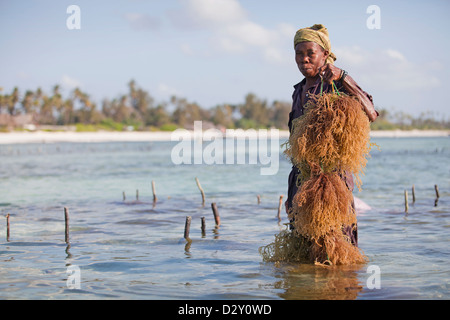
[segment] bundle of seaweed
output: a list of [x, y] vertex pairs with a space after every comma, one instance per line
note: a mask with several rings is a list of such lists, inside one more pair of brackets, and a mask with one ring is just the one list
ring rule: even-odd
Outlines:
[[322, 173], [318, 175], [314, 175], [309, 179], [304, 182], [292, 201], [293, 207], [288, 216], [293, 225], [295, 230], [301, 235], [307, 237], [312, 240], [317, 241], [331, 231], [339, 229], [344, 225], [352, 225], [356, 223], [356, 215], [351, 206], [353, 199], [352, 193], [348, 189], [345, 183], [338, 174], [334, 173]]
[[366, 262], [367, 258], [342, 230], [356, 225], [356, 215], [352, 206], [353, 196], [342, 177], [349, 173], [354, 174], [359, 189], [362, 183], [359, 177], [365, 167], [371, 146], [369, 134], [370, 124], [359, 101], [353, 97], [334, 93], [327, 93], [315, 96], [306, 104], [304, 116], [294, 120], [290, 138], [285, 152], [300, 171], [297, 183], [300, 187], [294, 197], [288, 215], [294, 231], [277, 235], [275, 242], [261, 249], [265, 261], [306, 261], [322, 264], [356, 264]]
[[303, 237], [299, 236], [295, 233], [288, 230], [282, 230], [279, 234], [275, 235], [275, 239], [273, 243], [259, 248], [259, 252], [262, 256], [265, 262], [301, 262], [305, 263], [310, 262], [310, 249], [309, 251], [310, 243]]
[[307, 246], [309, 262], [335, 264], [354, 264], [366, 262], [366, 258], [357, 247], [352, 244], [349, 238], [342, 230], [344, 226], [356, 226], [356, 216], [352, 204], [353, 198], [352, 194], [341, 177], [335, 172], [330, 173], [321, 173], [317, 175], [313, 175], [301, 185], [301, 187], [293, 199], [293, 206], [288, 215], [294, 227], [294, 232], [299, 238], [304, 237], [310, 241]]
[[[359, 189], [361, 185], [360, 175], [365, 167], [371, 146], [369, 134], [370, 130], [370, 124], [368, 118], [364, 113], [360, 102], [354, 97], [341, 94], [327, 93], [312, 97], [305, 107], [305, 114], [293, 121], [293, 127], [285, 153], [290, 157], [294, 165], [304, 167], [305, 163], [318, 165], [323, 172], [340, 171], [351, 172], [355, 177], [355, 182]], [[302, 179], [305, 180], [305, 174], [302, 174]]]
[[310, 248], [310, 257], [317, 263], [326, 263], [334, 265], [340, 265], [361, 264], [367, 262], [367, 257], [363, 254], [359, 248], [353, 245], [348, 237], [343, 233], [341, 229], [335, 229], [321, 237], [318, 241], [313, 242]]
[[341, 230], [334, 230], [328, 233], [316, 241], [312, 241], [300, 235], [296, 231], [284, 230], [275, 236], [275, 241], [267, 245], [259, 248], [259, 252], [265, 262], [286, 262], [313, 263], [317, 265], [344, 265], [361, 264], [367, 262], [366, 256], [361, 252], [359, 248], [354, 246], [348, 237], [344, 235]]

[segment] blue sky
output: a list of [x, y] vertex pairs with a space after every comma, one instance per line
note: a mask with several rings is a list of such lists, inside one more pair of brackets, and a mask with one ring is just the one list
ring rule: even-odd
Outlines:
[[[127, 84], [132, 78], [158, 101], [168, 101], [173, 94], [198, 103], [206, 109], [221, 103], [241, 103], [249, 91], [270, 102], [274, 100], [290, 101], [294, 84], [303, 79], [294, 62], [293, 37], [297, 29], [319, 23], [323, 24], [329, 29], [333, 52], [337, 55], [336, 66], [343, 68], [372, 96], [377, 107], [395, 111], [402, 111], [416, 116], [425, 111], [431, 111], [438, 116], [450, 117], [445, 84], [450, 68], [447, 62], [450, 49], [450, 37], [446, 34], [450, 28], [450, 0], [423, 1], [321, 1], [319, 6], [316, 2], [296, 0], [110, 0], [53, 0], [0, 0], [0, 85], [8, 94], [15, 85], [23, 92], [28, 89], [34, 90], [39, 87], [49, 93], [55, 84], [60, 84], [66, 97], [72, 89], [78, 86], [100, 104], [103, 97], [114, 98], [127, 92]], [[66, 25], [68, 5], [79, 5], [81, 12], [81, 30], [69, 30]], [[380, 8], [381, 29], [368, 29], [366, 23], [368, 6], [375, 4]]]

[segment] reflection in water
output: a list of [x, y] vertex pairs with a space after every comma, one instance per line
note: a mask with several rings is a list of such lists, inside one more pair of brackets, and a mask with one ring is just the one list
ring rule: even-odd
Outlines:
[[71, 247], [70, 242], [68, 242], [65, 250], [66, 255], [66, 259], [68, 259], [72, 258], [72, 255], [69, 250]]
[[280, 273], [279, 276], [282, 279], [274, 283], [274, 288], [285, 290], [278, 295], [284, 299], [290, 300], [303, 299], [349, 300], [356, 299], [363, 288], [363, 286], [358, 279], [358, 271], [362, 269], [365, 265], [337, 266], [320, 266], [308, 264], [284, 264], [278, 268]]
[[185, 253], [186, 257], [187, 258], [191, 258], [190, 248], [192, 243], [192, 240], [189, 238], [184, 239], [186, 240], [186, 244], [184, 248]]
[[220, 238], [219, 227], [220, 229], [220, 227], [216, 225], [212, 231], [214, 235], [214, 239], [217, 240]]

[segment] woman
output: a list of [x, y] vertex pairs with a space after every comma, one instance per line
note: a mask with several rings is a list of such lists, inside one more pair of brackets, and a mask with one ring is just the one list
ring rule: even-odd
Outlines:
[[[378, 115], [374, 108], [373, 104], [372, 97], [362, 90], [352, 78], [343, 70], [333, 65], [336, 57], [331, 51], [331, 46], [328, 34], [328, 30], [321, 24], [316, 24], [311, 27], [298, 30], [294, 38], [295, 58], [298, 68], [305, 78], [299, 83], [294, 86], [293, 101], [292, 110], [289, 115], [289, 128], [292, 133], [292, 121], [300, 116], [304, 114], [304, 107], [310, 99], [312, 95], [319, 94], [321, 89], [321, 83], [323, 82], [322, 92], [328, 92], [332, 91], [332, 81], [334, 81], [336, 86], [339, 91], [357, 97], [361, 103], [370, 121], [374, 121]], [[297, 167], [293, 166], [288, 181], [288, 198], [285, 204], [287, 213], [292, 207], [292, 201], [298, 189], [297, 182], [297, 177], [299, 173]], [[354, 245], [357, 246], [357, 233], [356, 226], [347, 226], [344, 231], [349, 237]], [[353, 191], [354, 186], [352, 174], [348, 173], [343, 178], [348, 188]]]

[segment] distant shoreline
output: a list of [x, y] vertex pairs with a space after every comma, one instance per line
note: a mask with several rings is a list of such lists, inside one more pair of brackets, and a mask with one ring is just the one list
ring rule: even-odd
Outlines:
[[[172, 141], [172, 132], [163, 131], [147, 132], [120, 132], [116, 131], [112, 132], [103, 131], [95, 132], [55, 132], [37, 131], [35, 132], [14, 132], [0, 133], [0, 145], [5, 144], [40, 143], [73, 142], [85, 143], [106, 142], [131, 142]], [[399, 138], [422, 137], [450, 137], [450, 130], [410, 130], [406, 131], [398, 130], [392, 130], [386, 131], [371, 131], [371, 137], [378, 138]], [[279, 139], [287, 139], [289, 136], [289, 132], [285, 130], [279, 130]], [[240, 138], [246, 138], [245, 134], [236, 133], [233, 137]], [[187, 134], [192, 133], [192, 131], [186, 131]]]
[[450, 137], [450, 130], [420, 130], [414, 129], [412, 130], [372, 130], [370, 133], [371, 137], [375, 137], [375, 138], [379, 137], [400, 138], [424, 137]]

